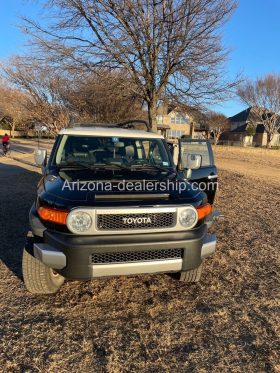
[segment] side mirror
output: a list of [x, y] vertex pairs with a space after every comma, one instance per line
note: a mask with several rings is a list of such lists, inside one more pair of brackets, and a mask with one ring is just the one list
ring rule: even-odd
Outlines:
[[192, 170], [198, 169], [201, 167], [202, 161], [202, 156], [197, 154], [188, 154], [187, 157], [186, 162], [184, 166], [185, 169], [187, 169], [187, 173], [186, 178], [189, 179], [190, 179], [192, 174]]
[[198, 154], [188, 154], [187, 157], [185, 167], [187, 169], [192, 169], [190, 170], [199, 169], [201, 167], [202, 161], [202, 156]]
[[41, 149], [37, 148], [39, 149], [35, 149], [34, 154], [34, 159], [37, 166], [44, 167], [46, 165], [47, 159], [47, 150], [45, 149]]

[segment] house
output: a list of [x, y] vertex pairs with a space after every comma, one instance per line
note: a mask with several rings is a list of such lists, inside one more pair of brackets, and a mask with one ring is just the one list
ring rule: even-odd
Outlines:
[[[231, 145], [254, 146], [267, 146], [267, 134], [265, 130], [264, 126], [260, 121], [258, 116], [255, 111], [254, 107], [250, 107], [233, 116], [228, 118], [230, 123], [230, 130], [225, 132], [221, 135], [220, 142], [223, 143], [230, 143]], [[255, 126], [256, 132], [254, 136], [249, 136], [247, 132], [248, 126], [253, 124]], [[272, 146], [280, 145], [280, 133], [275, 135], [272, 140]]]
[[163, 104], [158, 107], [157, 114], [157, 124], [158, 132], [163, 135], [167, 138], [174, 138], [172, 139], [180, 138], [184, 135], [190, 135], [191, 131], [191, 117], [185, 112], [174, 107], [169, 107]]
[[196, 109], [190, 107], [188, 110], [179, 109], [178, 107], [164, 105], [160, 105], [157, 111], [157, 126], [158, 132], [167, 138], [174, 139], [180, 138], [184, 135], [199, 139], [200, 138], [208, 138], [208, 130], [202, 114]]

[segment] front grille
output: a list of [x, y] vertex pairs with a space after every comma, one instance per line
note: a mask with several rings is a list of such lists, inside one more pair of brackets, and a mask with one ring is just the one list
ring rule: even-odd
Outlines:
[[94, 264], [120, 263], [130, 262], [163, 260], [176, 259], [182, 258], [183, 256], [184, 249], [163, 249], [159, 250], [134, 251], [126, 252], [122, 252], [100, 253], [95, 253], [91, 255], [91, 263]]
[[126, 230], [149, 229], [166, 228], [173, 227], [176, 222], [176, 214], [173, 212], [162, 212], [160, 213], [150, 213], [128, 214], [119, 214], [115, 215], [107, 214], [101, 214], [97, 216], [97, 230]]

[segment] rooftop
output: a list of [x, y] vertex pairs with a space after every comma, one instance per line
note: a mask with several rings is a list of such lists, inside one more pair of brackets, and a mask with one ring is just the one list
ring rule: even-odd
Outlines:
[[126, 129], [114, 127], [98, 126], [79, 127], [67, 128], [61, 130], [59, 134], [66, 135], [74, 135], [93, 136], [97, 136], [110, 137], [114, 136], [118, 137], [137, 138], [152, 138], [163, 139], [163, 136], [156, 133], [143, 131], [142, 130]]

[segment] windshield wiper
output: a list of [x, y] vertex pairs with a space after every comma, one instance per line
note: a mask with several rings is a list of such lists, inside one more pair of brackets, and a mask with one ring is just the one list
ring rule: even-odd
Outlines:
[[67, 170], [68, 169], [70, 170], [81, 169], [96, 170], [94, 169], [100, 168], [100, 166], [87, 164], [88, 163], [78, 162], [73, 162], [63, 165], [58, 165], [59, 169]]
[[154, 164], [152, 164], [148, 162], [140, 162], [134, 161], [129, 164], [131, 166], [141, 166], [141, 168], [145, 169], [149, 168], [156, 169], [163, 172], [167, 172], [169, 174], [174, 174], [174, 170], [171, 170], [165, 167]]
[[[167, 173], [167, 176], [176, 175], [174, 171], [167, 168], [145, 162], [146, 163], [137, 163], [133, 164], [134, 162], [129, 164], [128, 166], [110, 162], [102, 161], [102, 163], [94, 164], [91, 165], [87, 163], [81, 162], [74, 162], [68, 163], [64, 165], [58, 165], [59, 169], [64, 170], [76, 170], [83, 169], [92, 170], [92, 171], [104, 168], [104, 169], [113, 168], [118, 168], [118, 169], [130, 171], [130, 172], [137, 171], [145, 173], [148, 169], [154, 169], [162, 171]], [[142, 167], [137, 167], [137, 166], [141, 166]]]
[[113, 163], [102, 161], [102, 163], [90, 164], [82, 162], [74, 162], [68, 163], [64, 165], [60, 165], [59, 168], [62, 169], [74, 169], [72, 170], [79, 169], [86, 169], [93, 170], [114, 168], [118, 168], [127, 170], [131, 171], [131, 168], [123, 165]]
[[130, 172], [131, 168], [130, 167], [123, 165], [115, 163], [107, 162], [103, 160], [103, 161], [104, 162], [99, 164], [103, 166], [106, 165], [104, 166], [116, 167], [120, 169], [127, 170], [129, 170]]
[[[159, 170], [163, 172], [167, 172], [168, 175], [175, 174], [173, 170], [170, 170], [164, 167], [159, 166], [148, 163], [137, 164], [133, 162], [128, 164], [128, 165], [129, 166], [112, 163], [107, 162], [103, 161], [105, 165], [111, 166], [115, 166], [121, 169], [122, 169], [130, 171], [137, 171], [144, 172], [148, 170], [146, 169], [155, 169]], [[139, 167], [133, 168], [133, 166], [137, 166], [137, 165], [141, 166], [141, 168]]]

